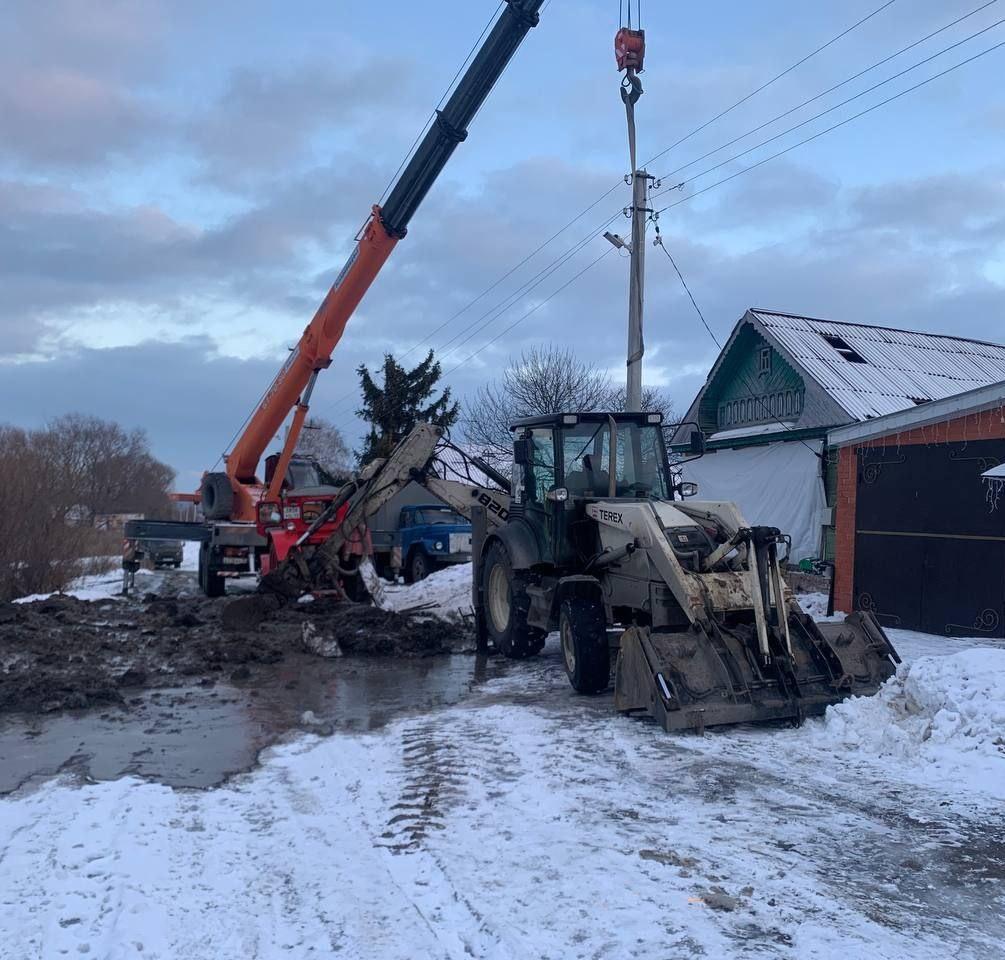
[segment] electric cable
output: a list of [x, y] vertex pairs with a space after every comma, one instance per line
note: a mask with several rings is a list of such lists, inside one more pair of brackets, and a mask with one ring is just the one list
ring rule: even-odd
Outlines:
[[[706, 331], [721, 353], [723, 347], [708, 323], [690, 288], [676, 262], [664, 242], [661, 235], [657, 232], [655, 245], [661, 248], [671, 264], [694, 309]], [[791, 424], [787, 424], [771, 411], [770, 407], [758, 393], [755, 386], [745, 375], [741, 374], [740, 378], [751, 394], [751, 399], [759, 405], [764, 415], [782, 428], [781, 433], [791, 433], [798, 432]], [[826, 454], [816, 451], [802, 438], [795, 438], [817, 457], [826, 460]]]
[[[713, 183], [655, 211], [657, 215], [695, 198], [792, 151], [858, 119], [928, 84], [1005, 46], [1004, 40], [909, 87], [902, 91], [789, 146]], [[661, 190], [652, 196], [662, 195], [677, 187]]]
[[[873, 18], [897, 0], [888, 0], [879, 7], [849, 26], [749, 93], [650, 159], [647, 164], [669, 152], [755, 96]], [[624, 180], [620, 180], [499, 278], [487, 288], [440, 324], [420, 342], [414, 344], [402, 355], [402, 359], [408, 356], [442, 330], [511, 276], [607, 197], [622, 185]], [[332, 406], [339, 405], [355, 393], [354, 391], [334, 401]], [[619, 21], [623, 19], [619, 3]]]
[[607, 256], [614, 251], [614, 247], [610, 247], [541, 301], [491, 339], [470, 354], [444, 374], [444, 378], [455, 372], [481, 352], [504, 336], [580, 278]]
[[[729, 157], [682, 181], [657, 192], [654, 197], [676, 190], [757, 150], [847, 105], [926, 64], [948, 52], [976, 38], [1005, 23], [1004, 17], [974, 33], [941, 49], [891, 76], [852, 96], [744, 150]], [[699, 161], [695, 160], [667, 174], [659, 179], [665, 179]], [[945, 71], [913, 87], [907, 89], [902, 93], [910, 92], [925, 83], [942, 76], [949, 71]], [[875, 106], [880, 106], [902, 95], [901, 93]], [[741, 139], [756, 131], [752, 130], [736, 139]], [[730, 143], [710, 152], [717, 153]], [[854, 116], [859, 117], [871, 111], [867, 110]]]
[[889, 0], [827, 41], [725, 109], [646, 161], [645, 166], [679, 146], [726, 115], [804, 64], [812, 58], [867, 22], [892, 5], [897, 0]]
[[[660, 179], [666, 179], [727, 148], [837, 90], [905, 53], [988, 8], [999, 0], [987, 0], [987, 2], [923, 37], [903, 47], [895, 52], [810, 98], [798, 104], [708, 152], [663, 175]], [[1005, 21], [999, 20], [994, 24], [952, 45], [945, 47], [930, 58], [920, 61], [905, 71], [909, 71], [998, 25]], [[902, 72], [829, 109], [836, 109], [902, 75]], [[816, 119], [831, 111], [824, 111], [809, 119]], [[785, 132], [791, 132], [795, 127]]]

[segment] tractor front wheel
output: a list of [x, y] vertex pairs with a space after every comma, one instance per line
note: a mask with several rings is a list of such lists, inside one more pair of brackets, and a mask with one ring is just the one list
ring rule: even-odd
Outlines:
[[603, 604], [597, 599], [567, 599], [561, 603], [559, 628], [564, 665], [572, 687], [578, 692], [584, 694], [595, 694], [604, 691], [608, 687], [610, 676], [610, 657], [606, 631], [606, 618]]
[[483, 564], [482, 581], [487, 631], [497, 650], [509, 659], [522, 659], [537, 654], [544, 646], [545, 632], [528, 624], [527, 619], [530, 606], [530, 599], [524, 580], [515, 574], [506, 548], [497, 541], [490, 548]]

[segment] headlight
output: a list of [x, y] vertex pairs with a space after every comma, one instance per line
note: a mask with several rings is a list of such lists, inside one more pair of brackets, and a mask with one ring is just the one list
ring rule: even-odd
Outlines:
[[434, 545], [434, 549], [438, 550], [442, 550], [443, 548], [443, 544], [441, 541], [437, 541]]

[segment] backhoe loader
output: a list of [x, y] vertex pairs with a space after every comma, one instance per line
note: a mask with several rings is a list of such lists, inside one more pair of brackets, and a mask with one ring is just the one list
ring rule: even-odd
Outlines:
[[[800, 721], [851, 695], [871, 695], [892, 675], [900, 658], [870, 613], [854, 613], [839, 623], [817, 623], [803, 612], [785, 584], [780, 551], [788, 540], [777, 528], [749, 525], [733, 503], [698, 500], [669, 465], [659, 413], [579, 413], [553, 414], [515, 422], [512, 477], [507, 478], [478, 461], [479, 477], [489, 476], [495, 486], [444, 477], [437, 469], [437, 447], [444, 442], [440, 428], [420, 423], [384, 463], [376, 463], [330, 509], [345, 511], [340, 530], [353, 531], [412, 479], [474, 521], [473, 603], [477, 621], [499, 652], [513, 659], [537, 654], [549, 632], [558, 630], [565, 668], [572, 685], [581, 694], [599, 693], [610, 685], [612, 651], [616, 652], [614, 704], [623, 713], [649, 715], [669, 731], [766, 720]], [[263, 581], [264, 588], [292, 597], [337, 574], [343, 534], [338, 531], [319, 547], [307, 546]]]

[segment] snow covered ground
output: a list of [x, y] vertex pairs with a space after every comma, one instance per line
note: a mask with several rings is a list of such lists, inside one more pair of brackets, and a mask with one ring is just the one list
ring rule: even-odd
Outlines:
[[[553, 641], [542, 656], [482, 685], [459, 705], [401, 719], [374, 733], [301, 738], [269, 751], [260, 768], [209, 792], [177, 790], [131, 778], [96, 784], [57, 779], [0, 800], [0, 957], [199, 958], [272, 957], [422, 958], [752, 957], [941, 959], [1005, 957], [1005, 753], [1005, 650], [896, 632], [905, 667], [878, 697], [845, 704], [801, 728], [741, 728], [695, 736], [669, 736], [651, 725], [614, 715], [609, 695], [588, 699], [571, 693]], [[452, 568], [412, 588], [391, 588], [400, 607], [433, 600], [463, 607], [463, 568]]]
[[[65, 593], [82, 600], [96, 600], [112, 598], [121, 594], [123, 578], [121, 567], [116, 566], [110, 573], [80, 577], [69, 586]], [[139, 594], [156, 590], [162, 579], [162, 573], [144, 568], [136, 572], [136, 589]], [[180, 569], [186, 571], [196, 571], [198, 567], [199, 544], [195, 542], [185, 542], [183, 549], [183, 561]], [[48, 598], [52, 594], [37, 594], [21, 597], [13, 602], [26, 603]]]

